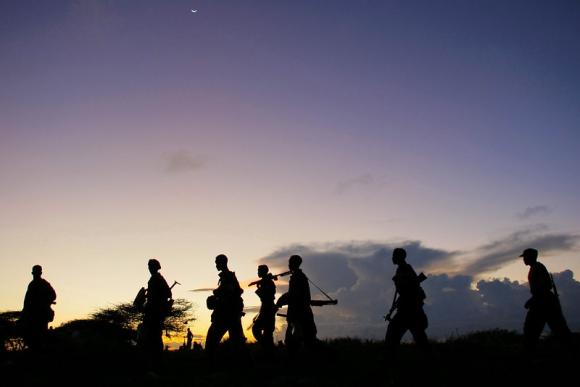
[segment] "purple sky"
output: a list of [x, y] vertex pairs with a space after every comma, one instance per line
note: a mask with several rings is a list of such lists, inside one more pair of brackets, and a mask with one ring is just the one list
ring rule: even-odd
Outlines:
[[[549, 270], [580, 272], [577, 244], [580, 233], [580, 181], [576, 175], [580, 159], [580, 6], [577, 1], [342, 1], [338, 0], [74, 1], [1, 1], [0, 5], [0, 264], [0, 310], [20, 308], [32, 264], [40, 263], [59, 294], [57, 320], [76, 318], [110, 302], [128, 301], [147, 280], [146, 259], [158, 256], [168, 281], [178, 279], [185, 286], [177, 292], [203, 306], [203, 298], [185, 290], [214, 285], [217, 279], [212, 257], [224, 251], [241, 279], [253, 279], [258, 261], [295, 248], [308, 260], [307, 252], [336, 256], [347, 245], [384, 247], [419, 242], [425, 248], [443, 251], [449, 259], [428, 261], [432, 273], [473, 276], [472, 281], [497, 277], [524, 280], [527, 271], [514, 254], [521, 247], [537, 246], [546, 257]], [[198, 312], [203, 332], [207, 312], [200, 306]], [[246, 305], [258, 302], [248, 290]], [[390, 286], [390, 272], [385, 275], [385, 286]]]

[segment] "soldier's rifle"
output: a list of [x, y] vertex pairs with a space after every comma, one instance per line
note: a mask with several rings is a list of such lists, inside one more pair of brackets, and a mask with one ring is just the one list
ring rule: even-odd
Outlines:
[[327, 299], [328, 300], [311, 300], [310, 303], [311, 306], [318, 306], [333, 305], [337, 305], [338, 301], [338, 300], [332, 298], [323, 290], [307, 277], [308, 281], [322, 293]]
[[[274, 275], [273, 275], [269, 273], [268, 276], [268, 278], [273, 280], [276, 281], [277, 281], [279, 276], [280, 277], [286, 276], [291, 274], [291, 271], [287, 271], [282, 273]], [[261, 279], [254, 281], [249, 283], [248, 286], [254, 286], [258, 284], [261, 280]]]
[[398, 295], [399, 295], [398, 291], [395, 291], [391, 307], [388, 312], [384, 317], [383, 315], [384, 321], [391, 321], [392, 315], [396, 309], [397, 307]]
[[[392, 315], [396, 309], [398, 305], [398, 298], [399, 294], [398, 290], [395, 290], [391, 307], [386, 315], [383, 316], [385, 322], [386, 321], [391, 321]], [[419, 284], [426, 280], [427, 276], [422, 272], [417, 276], [417, 279]]]

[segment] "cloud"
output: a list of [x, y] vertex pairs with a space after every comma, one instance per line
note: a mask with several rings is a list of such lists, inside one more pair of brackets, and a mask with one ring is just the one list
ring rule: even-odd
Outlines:
[[190, 152], [183, 150], [170, 153], [164, 155], [165, 167], [166, 172], [171, 173], [175, 173], [190, 172], [198, 170], [205, 166], [205, 159], [200, 156], [193, 156]]
[[[286, 270], [288, 256], [299, 253], [304, 258], [303, 269], [309, 278], [338, 301], [338, 305], [314, 308], [315, 317], [320, 337], [342, 337], [347, 336], [383, 340], [386, 328], [383, 318], [391, 304], [394, 290], [392, 279], [395, 269], [391, 261], [393, 247], [405, 247], [408, 253], [408, 260], [418, 272], [449, 264], [458, 253], [439, 249], [429, 248], [419, 241], [409, 241], [400, 243], [358, 242], [318, 244], [297, 244], [281, 248], [261, 260], [275, 270]], [[528, 285], [506, 279], [476, 280], [472, 274], [447, 275], [425, 271], [428, 278], [422, 285], [427, 294], [425, 309], [430, 321], [428, 333], [432, 338], [444, 338], [457, 333], [465, 333], [476, 330], [499, 328], [521, 330], [526, 312], [523, 306], [529, 295]], [[574, 279], [571, 271], [555, 274], [566, 316], [572, 329], [580, 329], [580, 305], [576, 301], [580, 295], [580, 283]], [[313, 299], [324, 299], [323, 295], [311, 286]], [[279, 281], [278, 294], [285, 292], [288, 287]], [[563, 238], [554, 237], [554, 245]], [[496, 241], [497, 246], [503, 246], [504, 242]], [[506, 243], [514, 236], [505, 238]]]
[[526, 220], [535, 216], [546, 215], [550, 214], [553, 210], [549, 207], [544, 205], [538, 205], [536, 206], [528, 207], [523, 211], [519, 213], [516, 214], [516, 218], [520, 220]]
[[338, 182], [335, 189], [335, 194], [341, 195], [345, 193], [358, 186], [369, 186], [375, 183], [376, 179], [372, 175], [368, 174], [364, 174], [359, 176], [342, 181]]
[[524, 249], [531, 247], [538, 249], [541, 255], [549, 255], [553, 253], [571, 251], [575, 250], [580, 240], [580, 235], [561, 233], [548, 233], [546, 226], [538, 226], [538, 227], [517, 231], [505, 237], [482, 246], [474, 250], [473, 253], [478, 258], [463, 268], [463, 272], [468, 274], [475, 275], [481, 274], [499, 269], [507, 263], [511, 262], [519, 256]]

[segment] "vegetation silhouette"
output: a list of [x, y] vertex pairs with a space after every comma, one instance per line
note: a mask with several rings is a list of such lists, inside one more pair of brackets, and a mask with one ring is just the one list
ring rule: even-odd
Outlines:
[[24, 349], [25, 345], [19, 323], [21, 311], [7, 311], [0, 313], [0, 353], [3, 353], [7, 351], [15, 351]]
[[[531, 361], [522, 355], [522, 335], [511, 331], [496, 330], [455, 337], [445, 342], [433, 342], [433, 362], [421, 364], [421, 352], [416, 350], [416, 344], [402, 343], [399, 352], [400, 361], [395, 365], [387, 362], [383, 355], [383, 343], [376, 341], [366, 341], [349, 338], [321, 341], [320, 346], [324, 347], [324, 356], [317, 357], [313, 362], [302, 364], [298, 370], [283, 347], [276, 347], [267, 361], [247, 367], [238, 367], [233, 370], [229, 367], [209, 368], [202, 352], [190, 351], [171, 351], [164, 354], [169, 371], [156, 378], [141, 372], [137, 348], [133, 346], [108, 348], [94, 341], [82, 347], [69, 348], [57, 347], [51, 354], [42, 354], [42, 359], [34, 364], [28, 361], [33, 353], [17, 351], [7, 353], [0, 365], [3, 382], [27, 385], [58, 385], [69, 381], [91, 386], [118, 386], [135, 385], [158, 386], [353, 386], [365, 385], [402, 386], [512, 386], [517, 385], [540, 386], [564, 384], [569, 385], [577, 378], [575, 366], [580, 359], [578, 355], [554, 353], [554, 343], [551, 337], [540, 339], [537, 349], [538, 357], [533, 364], [535, 372], [530, 370]], [[246, 344], [252, 354], [262, 350], [258, 344]], [[60, 335], [66, 327], [55, 328], [55, 334]], [[580, 339], [576, 333], [574, 340]]]
[[[144, 311], [135, 306], [133, 303], [125, 302], [108, 307], [104, 307], [91, 314], [91, 320], [104, 321], [128, 330], [137, 334], [139, 324], [143, 321]], [[181, 298], [173, 299], [172, 308], [165, 317], [163, 329], [167, 336], [177, 336], [182, 334], [186, 331], [188, 322], [195, 321], [193, 313], [193, 305], [190, 301]]]

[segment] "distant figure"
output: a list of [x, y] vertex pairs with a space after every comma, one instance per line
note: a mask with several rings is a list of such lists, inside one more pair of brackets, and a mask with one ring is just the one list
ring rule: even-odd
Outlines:
[[243, 292], [236, 277], [235, 273], [228, 269], [228, 259], [225, 255], [221, 254], [215, 258], [215, 264], [219, 274], [219, 278], [218, 287], [213, 290], [213, 295], [208, 297], [207, 304], [208, 309], [213, 310], [211, 317], [211, 323], [206, 338], [206, 350], [208, 355], [212, 360], [215, 355], [215, 352], [223, 336], [228, 332], [230, 341], [237, 346], [242, 346], [246, 339], [244, 335], [242, 326], [241, 319], [244, 314], [243, 309], [243, 301], [241, 296]]
[[193, 334], [190, 329], [191, 328], [187, 328], [187, 341], [186, 348], [187, 350], [191, 350], [192, 348], [192, 344]]
[[537, 343], [546, 323], [554, 334], [565, 343], [569, 344], [571, 340], [571, 333], [568, 327], [561, 308], [556, 289], [551, 276], [544, 265], [537, 261], [538, 255], [538, 250], [531, 248], [524, 250], [520, 257], [523, 257], [524, 264], [530, 267], [528, 275], [528, 280], [532, 296], [525, 304], [525, 308], [528, 309], [524, 325], [524, 336], [526, 349], [532, 351], [536, 348]]
[[256, 284], [258, 289], [254, 292], [260, 297], [261, 305], [259, 313], [253, 323], [252, 332], [257, 342], [267, 349], [274, 348], [273, 335], [275, 328], [275, 317], [277, 308], [274, 302], [276, 287], [274, 283], [274, 277], [269, 273], [269, 269], [267, 265], [260, 265], [258, 268], [258, 275], [260, 279]]
[[[428, 320], [423, 308], [424, 300], [426, 296], [420, 284], [425, 277], [422, 273], [419, 277], [410, 264], [406, 262], [406, 251], [402, 248], [395, 248], [392, 257], [393, 264], [398, 266], [393, 280], [396, 288], [396, 293], [391, 312], [385, 318], [389, 323], [386, 333], [385, 340], [386, 349], [393, 355], [397, 353], [401, 340], [405, 333], [409, 330], [413, 336], [415, 343], [423, 349], [429, 349], [429, 342], [425, 331], [428, 326]], [[393, 310], [397, 310], [395, 316], [390, 319], [390, 315]]]
[[32, 267], [33, 280], [29, 283], [25, 297], [24, 304], [20, 320], [24, 331], [23, 334], [26, 344], [31, 350], [36, 350], [42, 347], [46, 342], [48, 330], [48, 324], [54, 320], [54, 312], [50, 306], [55, 303], [56, 297], [56, 293], [48, 281], [42, 278], [42, 268], [39, 264]]
[[303, 259], [298, 255], [292, 255], [289, 259], [289, 268], [291, 272], [291, 276], [289, 282], [288, 292], [284, 294], [277, 300], [276, 305], [279, 308], [284, 305], [288, 305], [287, 316], [287, 329], [285, 337], [285, 343], [291, 352], [297, 350], [302, 343], [307, 347], [313, 347], [317, 341], [316, 337], [317, 331], [311, 306], [311, 297], [308, 279], [300, 268]]
[[164, 347], [162, 337], [165, 318], [170, 314], [172, 301], [172, 294], [171, 290], [163, 276], [159, 272], [161, 266], [158, 260], [151, 258], [148, 262], [148, 268], [151, 275], [146, 292], [146, 301], [144, 307], [144, 315], [142, 327], [142, 343], [145, 350], [149, 357], [149, 370], [158, 370], [161, 365], [161, 359]]

